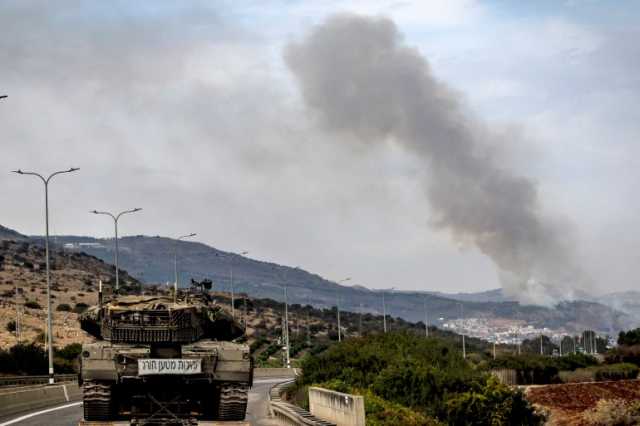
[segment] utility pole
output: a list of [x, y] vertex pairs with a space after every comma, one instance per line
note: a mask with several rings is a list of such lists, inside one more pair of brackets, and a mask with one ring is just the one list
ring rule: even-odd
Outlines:
[[[386, 310], [385, 295], [386, 291], [384, 289], [382, 293], [383, 311], [383, 328], [385, 334], [387, 331]], [[392, 293], [395, 288], [396, 287], [394, 287], [393, 286], [390, 290]]]
[[175, 291], [174, 296], [174, 302], [176, 302], [179, 279], [177, 261], [178, 245], [180, 240], [193, 237], [197, 235], [196, 233], [193, 233], [180, 236], [174, 240], [174, 287]]
[[307, 346], [311, 347], [311, 341], [310, 322], [310, 314], [311, 306], [309, 302], [309, 298], [307, 295]]
[[383, 290], [382, 296], [383, 312], [383, 330], [385, 334], [387, 332], [386, 315], [385, 295], [384, 291]]
[[463, 359], [466, 359], [466, 345], [465, 341], [464, 324], [464, 311], [463, 306], [464, 305], [460, 304], [461, 313], [462, 323], [462, 343]]
[[51, 299], [50, 265], [49, 242], [49, 220], [48, 197], [48, 186], [52, 178], [57, 175], [67, 173], [71, 173], [80, 169], [78, 168], [70, 168], [67, 170], [54, 172], [46, 178], [39, 174], [34, 172], [25, 172], [19, 169], [12, 172], [22, 175], [30, 175], [38, 177], [43, 182], [45, 190], [45, 229], [46, 233], [45, 238], [46, 275], [47, 291], [47, 333], [48, 355], [48, 362], [49, 384], [53, 384], [54, 381], [52, 334], [52, 322]]
[[286, 351], [286, 368], [290, 368], [290, 350], [289, 333], [288, 312], [287, 289], [286, 283], [285, 282], [284, 291], [284, 332]]
[[340, 314], [339, 295], [337, 295], [336, 298], [337, 317], [338, 337], [338, 341], [341, 342], [341, 331]]
[[495, 342], [496, 337], [494, 335], [493, 348], [493, 358], [495, 361], [496, 357], [496, 340]]
[[424, 299], [424, 309], [425, 327], [425, 337], [428, 338], [429, 336], [428, 324], [427, 305], [427, 299], [425, 294]]
[[544, 355], [543, 346], [543, 334], [541, 334], [540, 337], [540, 355], [542, 356]]
[[362, 337], [362, 315], [363, 307], [362, 303], [360, 303], [359, 318], [359, 337]]
[[[336, 295], [336, 300], [337, 316], [338, 336], [338, 341], [341, 342], [341, 330], [340, 315], [339, 294], [339, 290], [338, 288], [338, 292]], [[351, 277], [347, 277], [339, 281], [338, 284], [340, 285], [345, 282], [351, 280]]]
[[19, 299], [18, 284], [16, 280], [15, 287], [15, 305], [16, 311], [15, 330], [16, 340], [19, 344], [20, 340], [21, 327], [20, 322], [20, 308]]
[[119, 276], [118, 253], [118, 222], [121, 216], [127, 214], [133, 213], [143, 210], [140, 208], [133, 208], [135, 209], [127, 210], [123, 211], [115, 215], [109, 212], [104, 211], [100, 211], [94, 210], [89, 212], [98, 215], [105, 215], [109, 216], [113, 219], [114, 223], [115, 233], [115, 267], [116, 287], [115, 285], [116, 293], [119, 289]]

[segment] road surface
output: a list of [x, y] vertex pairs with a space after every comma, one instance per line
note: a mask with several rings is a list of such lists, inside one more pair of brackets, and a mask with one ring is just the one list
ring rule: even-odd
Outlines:
[[[0, 426], [7, 426], [11, 425], [22, 426], [77, 426], [79, 421], [82, 417], [82, 406], [80, 402], [76, 402], [41, 410], [31, 413], [27, 413], [20, 415], [15, 415], [8, 418], [0, 418]], [[268, 396], [270, 388], [276, 384], [289, 379], [285, 378], [271, 378], [269, 379], [255, 379], [254, 385], [249, 394], [247, 413], [246, 420], [256, 426], [272, 426], [276, 424], [268, 416]]]

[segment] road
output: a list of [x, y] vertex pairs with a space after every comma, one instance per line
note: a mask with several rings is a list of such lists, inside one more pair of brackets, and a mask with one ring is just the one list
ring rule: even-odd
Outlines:
[[[48, 409], [40, 410], [38, 412], [12, 416], [10, 418], [0, 419], [0, 426], [7, 426], [11, 425], [22, 426], [77, 426], [79, 421], [82, 417], [82, 407], [81, 403], [71, 403]], [[249, 394], [249, 397], [246, 420], [256, 426], [272, 426], [276, 424], [268, 417], [268, 394], [271, 387], [277, 383], [287, 380], [287, 378], [273, 378], [271, 379], [255, 379], [254, 385]]]

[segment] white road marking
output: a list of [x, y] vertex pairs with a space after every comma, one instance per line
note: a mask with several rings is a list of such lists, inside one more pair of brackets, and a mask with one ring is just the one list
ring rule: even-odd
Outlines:
[[47, 409], [31, 413], [8, 421], [0, 424], [0, 426], [8, 426], [25, 420], [30, 418], [51, 412], [75, 406], [82, 405], [82, 402], [76, 402], [65, 405]]

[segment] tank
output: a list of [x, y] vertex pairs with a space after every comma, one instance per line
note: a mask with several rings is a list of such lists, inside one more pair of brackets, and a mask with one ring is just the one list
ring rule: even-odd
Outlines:
[[233, 342], [244, 335], [243, 328], [220, 307], [213, 302], [207, 291], [211, 286], [211, 281], [197, 282], [192, 280], [192, 289], [181, 294], [174, 300], [173, 296], [120, 296], [90, 308], [80, 316], [81, 328], [96, 338], [96, 342], [83, 345], [81, 355], [80, 382], [83, 391], [84, 421], [105, 421], [128, 420], [134, 423], [144, 419], [144, 424], [185, 424], [191, 421], [230, 420], [243, 420], [246, 413], [248, 392], [253, 383], [253, 368], [249, 345]]

